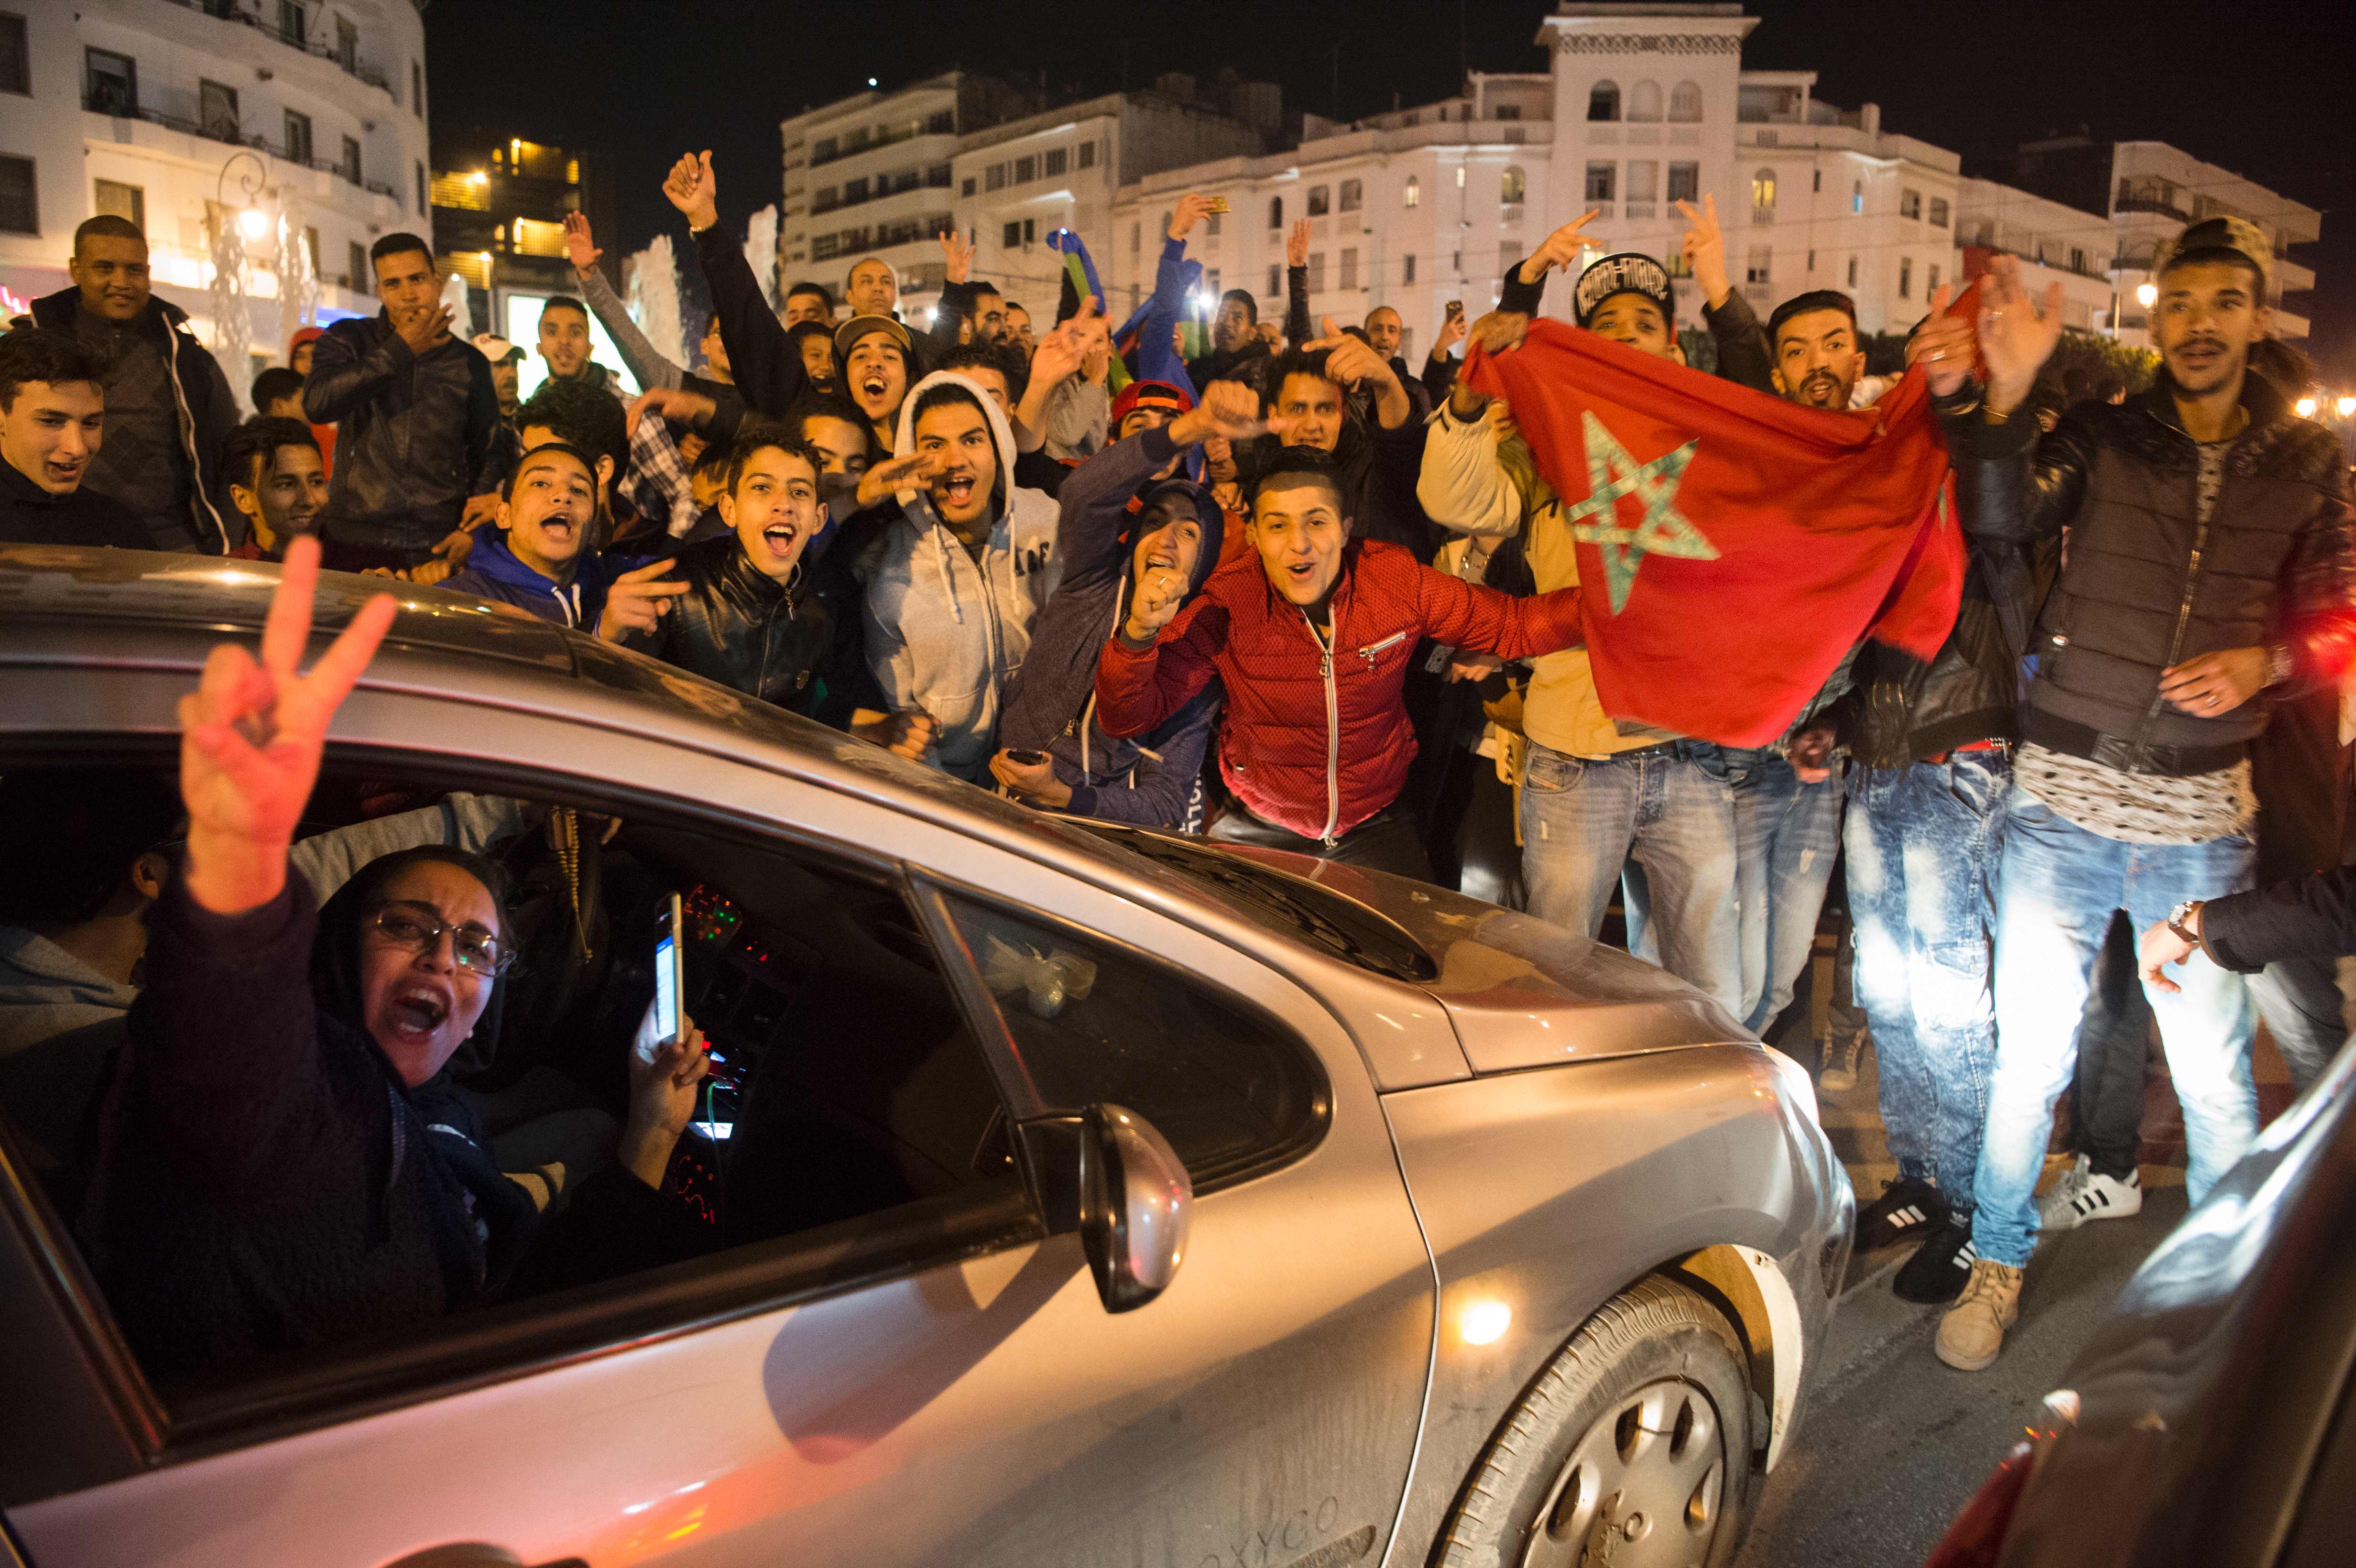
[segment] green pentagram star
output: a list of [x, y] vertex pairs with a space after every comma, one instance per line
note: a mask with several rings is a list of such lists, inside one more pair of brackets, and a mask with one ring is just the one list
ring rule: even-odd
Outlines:
[[[1698, 446], [1693, 441], [1650, 463], [1639, 464], [1592, 411], [1582, 411], [1581, 425], [1590, 491], [1587, 498], [1563, 513], [1575, 539], [1597, 544], [1603, 558], [1611, 611], [1616, 616], [1625, 606], [1644, 556], [1650, 552], [1700, 560], [1717, 559], [1719, 552], [1676, 507], [1675, 500], [1686, 469]], [[1644, 517], [1633, 528], [1619, 524], [1616, 504], [1622, 496], [1633, 496], [1644, 502]], [[1582, 523], [1580, 519], [1592, 517], [1601, 520]]]

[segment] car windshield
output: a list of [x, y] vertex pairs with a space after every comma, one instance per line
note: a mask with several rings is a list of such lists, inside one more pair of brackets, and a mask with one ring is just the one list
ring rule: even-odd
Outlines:
[[1271, 931], [1296, 938], [1326, 954], [1385, 976], [1415, 983], [1430, 982], [1440, 975], [1437, 962], [1406, 930], [1364, 905], [1311, 881], [1279, 871], [1236, 854], [1130, 827], [1087, 821], [1076, 824], [1145, 859], [1178, 872], [1237, 912]]

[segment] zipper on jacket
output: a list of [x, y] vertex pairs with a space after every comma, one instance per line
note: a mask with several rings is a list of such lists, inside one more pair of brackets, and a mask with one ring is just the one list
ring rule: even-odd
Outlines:
[[163, 324], [167, 345], [166, 365], [175, 401], [176, 426], [184, 453], [191, 465], [191, 520], [198, 523], [209, 517], [224, 557], [230, 549], [226, 527], [205, 492], [203, 465], [195, 437], [193, 411], [189, 409], [177, 361], [177, 334], [167, 318]]
[[1380, 654], [1404, 642], [1410, 634], [1403, 630], [1376, 643], [1360, 648], [1357, 653], [1371, 672], [1376, 667], [1377, 657]]
[[1301, 613], [1302, 623], [1319, 646], [1328, 734], [1326, 767], [1328, 815], [1319, 839], [1329, 851], [1337, 847], [1336, 828], [1339, 813], [1338, 775], [1338, 696], [1331, 642], [1327, 635], [1321, 633], [1305, 611]]

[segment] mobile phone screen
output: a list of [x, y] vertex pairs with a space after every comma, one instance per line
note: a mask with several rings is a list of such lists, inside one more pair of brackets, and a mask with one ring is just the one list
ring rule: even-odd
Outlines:
[[680, 1016], [677, 980], [676, 946], [674, 939], [667, 935], [658, 942], [656, 952], [656, 997], [659, 1032], [665, 1040], [675, 1040], [679, 1034]]

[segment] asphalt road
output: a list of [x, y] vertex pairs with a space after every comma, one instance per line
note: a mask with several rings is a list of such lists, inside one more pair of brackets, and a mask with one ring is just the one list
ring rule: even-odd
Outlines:
[[2139, 1216], [2092, 1224], [2046, 1243], [2031, 1264], [2019, 1324], [1996, 1365], [1978, 1374], [1957, 1373], [1937, 1361], [1930, 1347], [1941, 1309], [1912, 1307], [1890, 1295], [1886, 1276], [1900, 1253], [1843, 1299], [1824, 1359], [1826, 1381], [1817, 1386], [1794, 1445], [1765, 1483], [1738, 1568], [1906, 1568], [1922, 1562], [1953, 1517], [2026, 1428], [2138, 1264], [2186, 1212], [2183, 1189], [2173, 1185], [2151, 1191]]

